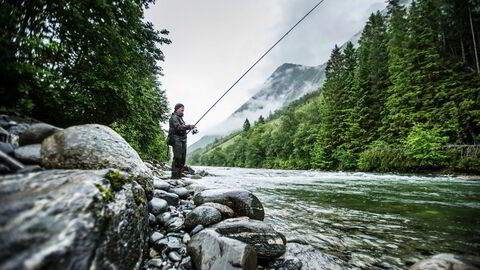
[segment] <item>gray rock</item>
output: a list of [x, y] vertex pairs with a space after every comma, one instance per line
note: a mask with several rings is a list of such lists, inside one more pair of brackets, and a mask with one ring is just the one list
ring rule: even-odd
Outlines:
[[446, 254], [439, 254], [423, 260], [419, 261], [409, 268], [409, 270], [480, 270], [480, 257], [474, 256], [463, 256], [444, 253]]
[[190, 191], [183, 187], [179, 187], [181, 188], [176, 188], [172, 189], [172, 192], [176, 194], [182, 199], [187, 199], [190, 195]]
[[1, 127], [0, 128], [0, 142], [2, 142], [6, 143], [8, 139], [9, 135], [9, 134], [6, 130]]
[[0, 151], [0, 164], [4, 165], [10, 172], [15, 172], [19, 170], [24, 169], [24, 165], [19, 162], [13, 158], [6, 154], [2, 151]]
[[157, 198], [152, 198], [154, 199], [150, 200], [148, 204], [149, 210], [152, 214], [157, 215], [167, 211], [168, 207], [168, 203], [165, 200]]
[[170, 193], [163, 190], [154, 190], [154, 197], [165, 200], [169, 205], [176, 206], [179, 204], [179, 197], [178, 195], [174, 193]]
[[255, 251], [251, 246], [236, 240], [224, 237], [212, 230], [206, 229], [193, 236], [191, 241], [187, 249], [197, 270], [223, 269], [222, 270], [241, 269], [248, 270], [257, 268], [257, 257]]
[[154, 177], [154, 188], [157, 189], [168, 191], [169, 191], [171, 187], [170, 184], [166, 182], [167, 181], [161, 179], [157, 177]]
[[153, 232], [150, 237], [150, 243], [154, 243], [161, 239], [165, 237], [164, 235], [159, 232]]
[[186, 215], [185, 222], [185, 227], [188, 231], [192, 229], [198, 225], [208, 226], [219, 222], [222, 220], [222, 216], [220, 212], [216, 209], [212, 207], [206, 206], [199, 206], [192, 211]]
[[187, 233], [185, 233], [182, 239], [182, 241], [184, 244], [188, 244], [190, 242], [191, 238], [189, 234]]
[[180, 254], [177, 253], [179, 252], [173, 251], [171, 252], [170, 252], [168, 256], [170, 260], [172, 260], [174, 262], [178, 262], [182, 260], [182, 258]]
[[153, 258], [155, 259], [150, 259], [147, 263], [148, 266], [151, 267], [156, 267], [161, 268], [163, 264], [163, 260], [158, 258]]
[[186, 246], [182, 243], [182, 239], [172, 236], [167, 236], [157, 241], [153, 244], [154, 248], [158, 251], [161, 252], [166, 249], [167, 251], [178, 250]]
[[44, 139], [52, 135], [57, 132], [62, 130], [63, 129], [44, 123], [36, 123], [38, 124], [33, 124], [27, 129], [22, 133], [19, 136], [19, 145], [21, 146], [33, 144], [41, 144]]
[[28, 129], [30, 128], [30, 125], [25, 123], [19, 123], [21, 124], [14, 125], [8, 128], [7, 130], [10, 135], [18, 136], [17, 137], [17, 138]]
[[272, 226], [263, 222], [256, 220], [251, 220], [246, 217], [238, 218], [228, 219], [212, 226], [211, 228], [223, 236], [238, 240], [251, 245], [256, 251], [258, 258], [263, 259], [271, 259], [279, 257], [285, 253], [286, 249], [286, 240], [283, 234], [275, 231]]
[[303, 265], [303, 264], [300, 260], [300, 259], [293, 257], [285, 257], [287, 258], [283, 258], [272, 261], [268, 263], [267, 267], [271, 269], [294, 270], [301, 270]]
[[199, 193], [207, 189], [204, 185], [196, 183], [188, 185], [185, 188], [191, 192], [196, 193], [194, 194]]
[[98, 171], [64, 170], [52, 170], [34, 173], [9, 175], [0, 178], [0, 187], [2, 202], [0, 209], [0, 269], [10, 270], [16, 269], [135, 269], [141, 264], [143, 255], [148, 249], [148, 218], [146, 204], [140, 201], [146, 200], [144, 192], [140, 185], [133, 181], [114, 193], [114, 197], [105, 197], [101, 189], [108, 189], [109, 185], [105, 178], [107, 170]]
[[3, 152], [8, 155], [12, 156], [14, 152], [14, 148], [13, 145], [12, 145], [8, 143], [0, 142], [0, 151]]
[[23, 174], [25, 173], [38, 172], [46, 170], [38, 165], [28, 165], [23, 168], [15, 172], [19, 174], [21, 173]]
[[41, 145], [39, 144], [30, 144], [32, 145], [28, 145], [17, 148], [14, 152], [14, 157], [18, 160], [24, 164], [39, 164], [41, 161], [40, 157], [40, 153]]
[[0, 163], [0, 175], [7, 174], [12, 172], [9, 167], [5, 165]]
[[235, 216], [235, 212], [229, 207], [225, 205], [217, 203], [205, 203], [201, 205], [204, 206], [212, 207], [218, 210], [221, 214], [223, 219], [233, 218]]
[[335, 256], [323, 253], [322, 253], [317, 249], [309, 245], [305, 245], [297, 243], [287, 243], [287, 250], [285, 254], [286, 258], [291, 257], [298, 258], [302, 263], [302, 270], [316, 270], [321, 269], [338, 270], [351, 269], [352, 267], [344, 262], [344, 261]]
[[194, 174], [196, 175], [192, 175], [191, 178], [192, 179], [193, 179], [197, 180], [202, 179], [202, 178], [203, 177], [198, 174]]
[[161, 214], [157, 216], [156, 217], [157, 221], [161, 226], [165, 225], [168, 220], [170, 220], [172, 216], [170, 212], [166, 212]]
[[176, 217], [169, 219], [165, 224], [165, 226], [168, 232], [177, 232], [183, 229], [184, 227], [184, 219], [180, 217]]
[[191, 235], [195, 235], [196, 234], [204, 229], [204, 226], [202, 225], [198, 225], [191, 231]]
[[43, 141], [41, 149], [41, 157], [42, 165], [47, 168], [86, 169], [93, 169], [114, 168], [128, 172], [133, 175], [143, 176], [137, 180], [144, 188], [147, 193], [153, 193], [153, 182], [151, 179], [151, 172], [142, 161], [136, 151], [118, 134], [108, 127], [95, 124], [89, 124], [90, 125], [73, 126], [61, 131], [57, 132]]
[[196, 206], [201, 205], [208, 202], [220, 203], [229, 207], [234, 211], [236, 217], [245, 216], [249, 217], [253, 219], [262, 220], [264, 219], [264, 209], [262, 204], [255, 195], [248, 191], [239, 189], [216, 189], [214, 190], [206, 190], [195, 195], [193, 199]]
[[179, 264], [181, 270], [193, 270], [193, 266], [191, 261], [191, 257], [189, 256], [187, 257], [182, 259], [181, 264], [180, 262], [180, 266]]
[[150, 226], [154, 226], [156, 223], [156, 218], [153, 214], [149, 213], [149, 224]]

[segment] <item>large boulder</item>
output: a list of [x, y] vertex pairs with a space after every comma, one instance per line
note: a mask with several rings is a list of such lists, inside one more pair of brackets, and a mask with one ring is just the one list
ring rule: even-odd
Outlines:
[[62, 130], [63, 129], [44, 123], [36, 123], [38, 124], [33, 124], [27, 129], [22, 133], [19, 136], [19, 146], [34, 144], [41, 144], [44, 139], [52, 135], [57, 132]]
[[256, 251], [258, 258], [263, 259], [271, 259], [279, 257], [285, 253], [286, 249], [286, 244], [287, 242], [284, 235], [274, 230], [272, 226], [261, 221], [256, 220], [252, 220], [246, 217], [238, 218], [228, 219], [212, 226], [211, 228], [223, 236], [238, 240], [251, 245]]
[[480, 257], [472, 256], [463, 256], [444, 253], [446, 254], [439, 254], [426, 259], [420, 261], [411, 266], [408, 270], [480, 270]]
[[145, 194], [142, 187], [132, 179], [130, 183], [125, 183], [119, 190], [113, 191], [107, 178], [107, 170], [52, 170], [25, 174], [17, 174], [0, 177], [0, 195], [1, 199], [0, 216], [0, 270], [24, 269], [139, 269], [143, 256], [148, 247], [148, 214]]
[[140, 158], [137, 152], [117, 133], [108, 127], [96, 124], [90, 124], [86, 125], [73, 126], [58, 132], [44, 140], [41, 147], [41, 162], [44, 167], [49, 168], [76, 169], [94, 169], [115, 168], [129, 173], [133, 175], [143, 176], [138, 181], [148, 193], [153, 193], [153, 182], [151, 179], [151, 172], [146, 166]]
[[196, 206], [198, 206], [208, 202], [220, 203], [229, 207], [234, 211], [236, 217], [246, 216], [258, 220], [263, 220], [265, 215], [263, 206], [257, 197], [250, 192], [245, 190], [239, 189], [213, 189], [211, 190], [206, 190], [202, 192], [196, 194], [193, 199]]
[[212, 207], [206, 206], [199, 206], [194, 209], [186, 215], [185, 222], [185, 228], [190, 230], [199, 225], [208, 226], [219, 222], [222, 220], [222, 216], [220, 212], [216, 209]]
[[209, 229], [205, 229], [193, 236], [188, 246], [188, 253], [192, 258], [194, 264], [197, 270], [211, 270], [215, 269], [230, 270], [236, 270], [240, 269], [244, 270], [257, 269], [257, 257], [254, 249], [249, 245], [236, 240], [224, 237], [214, 231]]

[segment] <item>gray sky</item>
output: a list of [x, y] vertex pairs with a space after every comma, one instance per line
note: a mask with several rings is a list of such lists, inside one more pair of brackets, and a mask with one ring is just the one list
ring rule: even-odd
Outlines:
[[[314, 5], [319, 1], [317, 0], [157, 0], [155, 5], [146, 10], [146, 20], [151, 21], [158, 30], [165, 29], [169, 30], [172, 44], [162, 47], [166, 59], [162, 65], [165, 76], [161, 78], [162, 88], [166, 90], [171, 107], [180, 102], [185, 104], [185, 122], [193, 124], [231, 85], [262, 54]], [[313, 66], [326, 62], [334, 45], [343, 43], [362, 29], [370, 13], [385, 7], [384, 0], [327, 0], [322, 4], [246, 76], [198, 125], [199, 131], [206, 130], [225, 119], [254, 94], [256, 90], [276, 68], [285, 62]], [[199, 139], [203, 133], [189, 137], [189, 144]]]

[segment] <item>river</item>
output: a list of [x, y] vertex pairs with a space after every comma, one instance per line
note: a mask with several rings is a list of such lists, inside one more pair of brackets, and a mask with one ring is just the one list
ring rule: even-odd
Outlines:
[[314, 250], [334, 258], [338, 267], [331, 267], [332, 262], [307, 262], [306, 270], [320, 267], [358, 269], [406, 269], [413, 261], [439, 253], [446, 253], [480, 255], [480, 180], [464, 180], [454, 177], [358, 173], [303, 171], [207, 167], [195, 167], [195, 169], [203, 169], [216, 176], [204, 177], [200, 182], [210, 187], [227, 188], [242, 188], [253, 192], [264, 204], [266, 216], [265, 221], [271, 224], [279, 231], [283, 232], [289, 240], [309, 244]]

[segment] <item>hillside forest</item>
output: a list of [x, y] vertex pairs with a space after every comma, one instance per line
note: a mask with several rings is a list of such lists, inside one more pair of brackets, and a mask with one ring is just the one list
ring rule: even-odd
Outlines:
[[399, 4], [397, 0], [389, 0], [386, 16], [380, 13], [371, 14], [363, 30], [358, 46], [349, 43], [333, 48], [326, 70], [327, 79], [323, 86], [264, 119], [247, 119], [243, 130], [216, 141], [204, 149], [192, 153], [190, 163], [203, 165], [268, 168], [341, 170], [417, 172], [424, 171], [447, 171], [480, 173], [480, 0], [416, 0], [407, 8]]

